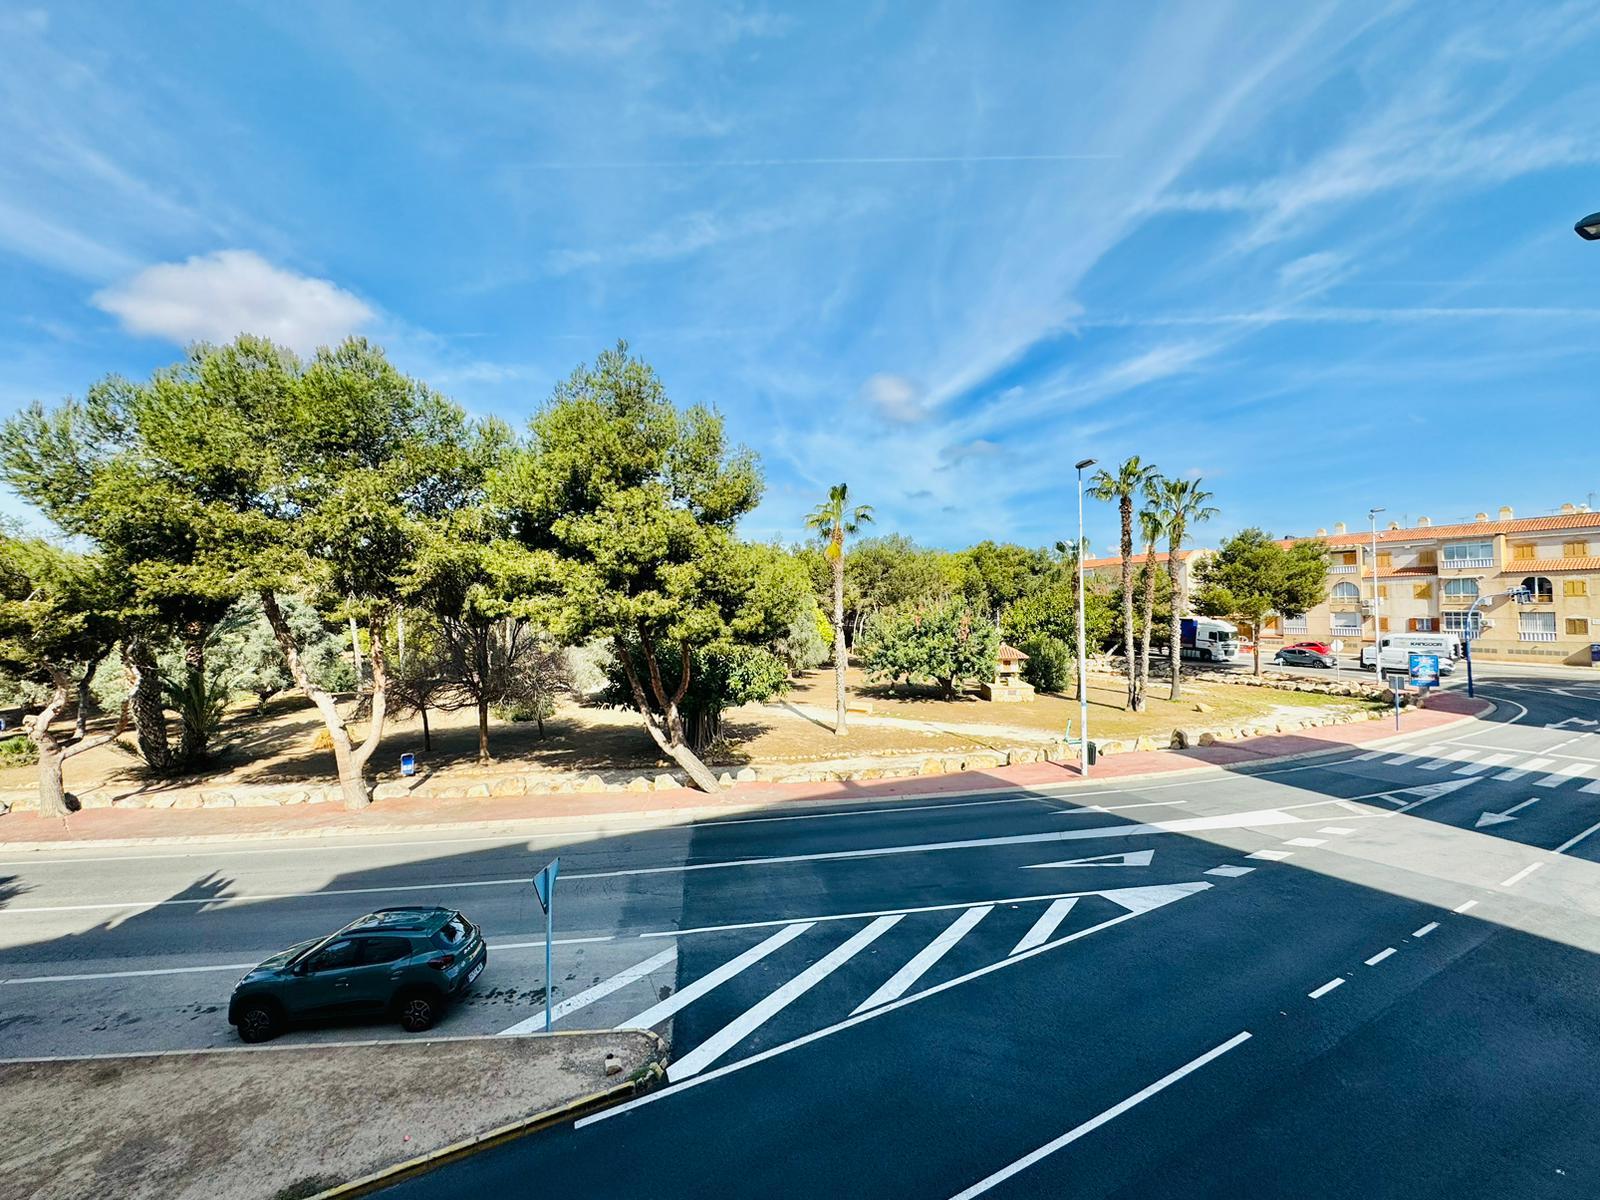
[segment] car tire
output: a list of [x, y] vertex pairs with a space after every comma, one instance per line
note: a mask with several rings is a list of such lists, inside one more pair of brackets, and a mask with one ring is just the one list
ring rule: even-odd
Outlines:
[[409, 1033], [424, 1033], [435, 1024], [440, 1014], [441, 1002], [437, 996], [421, 989], [400, 994], [396, 1002], [396, 1015], [403, 1030]]
[[276, 1037], [281, 1031], [281, 1018], [275, 1006], [264, 1002], [248, 1003], [239, 1013], [236, 1029], [241, 1040], [249, 1044], [261, 1043]]

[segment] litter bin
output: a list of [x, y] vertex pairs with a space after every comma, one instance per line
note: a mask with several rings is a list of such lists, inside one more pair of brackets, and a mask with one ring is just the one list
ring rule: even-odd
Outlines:
[[1092, 766], [1096, 764], [1098, 755], [1096, 742], [1087, 742], [1087, 761], [1088, 765]]

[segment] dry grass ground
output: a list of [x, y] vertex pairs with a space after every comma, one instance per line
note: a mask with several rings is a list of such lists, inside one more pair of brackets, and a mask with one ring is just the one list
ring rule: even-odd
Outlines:
[[[724, 719], [727, 744], [711, 757], [717, 767], [757, 763], [800, 763], [854, 757], [948, 753], [1052, 740], [1078, 724], [1077, 702], [1069, 696], [1041, 695], [1030, 702], [996, 705], [972, 693], [947, 702], [930, 687], [897, 688], [868, 683], [857, 667], [848, 676], [852, 700], [871, 704], [871, 714], [852, 714], [847, 737], [833, 734], [833, 675], [825, 670], [804, 673], [781, 701], [732, 709]], [[323, 726], [315, 711], [297, 696], [280, 696], [259, 713], [248, 704], [230, 708], [216, 742], [216, 759], [207, 773], [171, 781], [172, 786], [266, 785], [330, 780], [335, 772], [331, 752], [315, 747]], [[1367, 706], [1363, 701], [1210, 682], [1186, 681], [1183, 701], [1169, 702], [1165, 682], [1153, 680], [1148, 710], [1140, 715], [1125, 711], [1123, 689], [1110, 677], [1091, 676], [1090, 728], [1096, 740], [1154, 735], [1164, 739], [1174, 727], [1245, 723], [1320, 710]], [[654, 770], [667, 768], [635, 713], [566, 701], [547, 725], [542, 740], [533, 724], [491, 720], [491, 747], [498, 767], [534, 771]], [[431, 713], [433, 750], [423, 752], [420, 720], [390, 721], [373, 764], [379, 776], [394, 776], [400, 753], [411, 750], [432, 770], [474, 770], [477, 746], [474, 712]], [[67, 764], [68, 790], [137, 782], [144, 774], [129, 737], [72, 759]], [[0, 791], [33, 787], [33, 767], [0, 769]], [[1207, 704], [1212, 712], [1196, 713], [1195, 703]]]

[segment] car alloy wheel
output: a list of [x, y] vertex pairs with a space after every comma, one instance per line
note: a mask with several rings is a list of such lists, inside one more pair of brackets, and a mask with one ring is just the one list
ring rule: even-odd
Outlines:
[[434, 1019], [434, 1004], [424, 997], [412, 997], [404, 1003], [401, 1013], [401, 1025], [409, 1032], [421, 1032], [432, 1026]]
[[260, 1042], [270, 1039], [274, 1032], [274, 1023], [271, 1013], [260, 1007], [253, 1007], [248, 1009], [241, 1015], [238, 1027], [241, 1038], [247, 1042]]

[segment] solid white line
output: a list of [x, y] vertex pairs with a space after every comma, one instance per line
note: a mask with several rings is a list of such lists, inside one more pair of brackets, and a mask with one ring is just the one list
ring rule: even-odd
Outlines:
[[[578, 1120], [573, 1125], [578, 1128], [622, 1115], [633, 1110], [742, 1070], [848, 1029], [912, 1005], [998, 971], [1010, 968], [1037, 956], [1133, 919], [1148, 910], [1126, 912], [1095, 925], [1080, 929], [1018, 956], [1005, 958], [864, 1013], [851, 1016], [832, 1025], [722, 1067], [702, 1073], [681, 1084], [656, 1091], [639, 1098]], [[1191, 894], [1214, 886], [1202, 882], [1180, 886]]]
[[1513, 886], [1545, 865], [1543, 862], [1535, 862], [1520, 870], [1507, 879], [1502, 881], [1499, 886], [1504, 887]]
[[902, 917], [898, 915], [878, 918], [828, 954], [764, 998], [668, 1067], [668, 1080], [677, 1082], [694, 1076], [716, 1060], [900, 921]]
[[999, 906], [1058, 900], [1063, 898], [1100, 895], [1106, 892], [1126, 889], [1104, 889], [1045, 894], [962, 902], [888, 910], [877, 910], [798, 917], [641, 933], [640, 938], [672, 937], [750, 929], [770, 928], [798, 921], [814, 922], [865, 919], [891, 915], [909, 915], [918, 913], [950, 911], [981, 905]]
[[1312, 999], [1317, 999], [1338, 987], [1342, 985], [1345, 981], [1344, 977], [1336, 977], [1309, 993], [1308, 997]]
[[[677, 946], [671, 947], [554, 1006], [551, 1013], [551, 1024], [676, 961]], [[542, 1011], [499, 1032], [501, 1037], [546, 1030], [545, 1015]]]
[[[1276, 808], [1215, 816], [1165, 821], [851, 850], [576, 873], [562, 876], [569, 881], [636, 877], [818, 862], [849, 861], [891, 856], [1168, 833], [1196, 832], [1299, 822], [1297, 818]], [[168, 906], [207, 906], [215, 908], [261, 901], [504, 886], [529, 886], [528, 876], [470, 881], [442, 880], [434, 883], [197, 898], [180, 898], [77, 905], [0, 908], [0, 916], [44, 912], [125, 909], [153, 909]]]
[[1076, 904], [1076, 898], [1064, 898], [1051, 903], [1044, 912], [1011, 951], [1011, 955], [1022, 953], [1049, 940], [1058, 926]]
[[1439, 927], [1439, 923], [1435, 921], [1429, 923], [1413, 932], [1412, 937], [1417, 938], [1425, 937]]
[[[196, 973], [247, 970], [259, 965], [259, 959], [251, 962], [218, 964], [203, 966], [180, 967], [18, 977], [0, 979], [0, 986], [30, 984], [89, 981], [105, 979], [150, 977]], [[535, 942], [489, 944], [488, 949], [496, 953], [531, 948], [544, 948], [543, 939]], [[562, 945], [607, 942], [613, 940], [610, 935], [604, 936], [556, 939], [553, 945]]]
[[1203, 1066], [1240, 1045], [1252, 1036], [1247, 1030], [1238, 1034], [1085, 1122], [1006, 1167], [988, 1176], [955, 1195], [951, 1200], [971, 1200], [1109, 1122]]
[[1396, 953], [1395, 948], [1390, 947], [1365, 960], [1365, 965], [1371, 966], [1375, 966]]
[[964, 937], [975, 925], [992, 911], [993, 905], [971, 908], [960, 915], [943, 931], [852, 1011], [852, 1016], [899, 998]]
[[732, 978], [810, 929], [814, 922], [804, 921], [787, 925], [778, 932], [703, 976], [633, 1018], [618, 1025], [617, 1029], [633, 1029], [652, 1028], [725, 981]]
[[[1600, 822], [1579, 833], [1556, 848], [1554, 853], [1560, 854], [1565, 852], [1597, 831], [1600, 831]], [[1596, 784], [1582, 790], [1600, 790], [1600, 780]]]
[[1458, 914], [1465, 913], [1478, 905], [1479, 901], [1475, 899], [1464, 901], [1464, 902], [1451, 911]]

